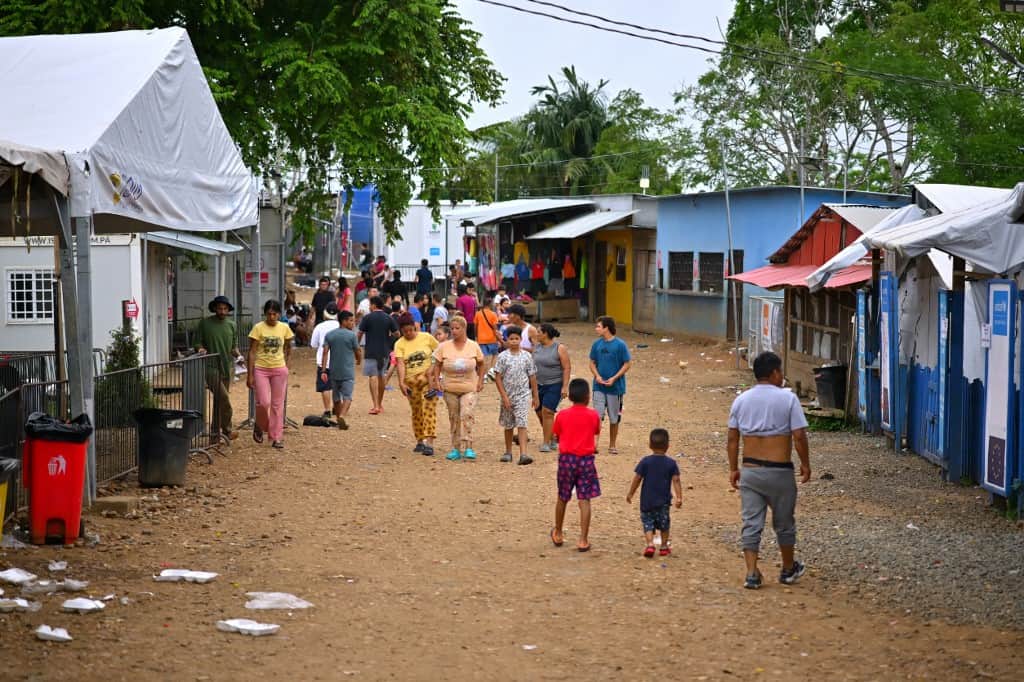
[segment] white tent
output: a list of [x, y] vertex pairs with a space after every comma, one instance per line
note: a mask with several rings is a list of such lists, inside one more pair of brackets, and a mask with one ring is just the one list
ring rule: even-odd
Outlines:
[[[251, 177], [218, 111], [199, 61], [184, 28], [99, 34], [36, 36], [0, 39], [0, 162], [35, 175], [73, 202], [73, 215], [92, 217], [94, 231], [121, 233], [146, 231], [155, 226], [172, 229], [221, 231], [251, 226], [256, 222], [257, 201]], [[56, 220], [43, 192], [31, 197], [31, 214], [25, 204], [27, 182], [20, 186], [16, 212], [26, 228], [31, 217], [33, 234], [56, 234]], [[8, 183], [0, 216], [10, 221], [10, 199], [14, 180], [10, 167], [0, 178]]]
[[[806, 281], [811, 291], [816, 291], [823, 287], [831, 275], [853, 265], [867, 256], [869, 250], [868, 237], [878, 237], [909, 224], [928, 219], [929, 212], [911, 203], [892, 213], [808, 276]], [[996, 188], [934, 184], [915, 185], [915, 191], [944, 215], [996, 200], [1004, 199], [1010, 194], [1009, 190]], [[952, 269], [947, 256], [935, 253], [929, 253], [932, 264], [948, 286], [951, 286]]]
[[[257, 197], [251, 177], [219, 113], [186, 30], [168, 29], [81, 35], [58, 35], [0, 38], [0, 227], [14, 236], [58, 236], [61, 297], [68, 352], [68, 374], [73, 411], [92, 414], [92, 367], [88, 355], [91, 320], [90, 236], [93, 231], [113, 233], [144, 232], [164, 228], [197, 231], [224, 231], [257, 225]], [[88, 499], [95, 493], [94, 458], [90, 452]]]
[[1024, 224], [1016, 222], [1020, 206], [1024, 200], [1024, 182], [1000, 198], [952, 213], [945, 213], [911, 223], [883, 233], [867, 235], [866, 243], [871, 247], [892, 250], [907, 258], [915, 257], [933, 248], [966, 260], [976, 270], [992, 273], [1004, 273], [1024, 263]]

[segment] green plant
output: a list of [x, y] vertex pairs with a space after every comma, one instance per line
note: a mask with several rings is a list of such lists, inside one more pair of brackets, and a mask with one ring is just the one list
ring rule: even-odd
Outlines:
[[111, 331], [112, 341], [106, 350], [107, 360], [104, 374], [97, 377], [95, 388], [95, 411], [97, 428], [133, 425], [132, 411], [141, 407], [155, 407], [156, 403], [151, 384], [140, 367], [140, 339], [128, 323], [119, 328]]

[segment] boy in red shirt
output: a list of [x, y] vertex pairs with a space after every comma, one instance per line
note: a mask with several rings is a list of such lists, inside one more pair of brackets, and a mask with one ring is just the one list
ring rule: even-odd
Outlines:
[[580, 536], [577, 547], [579, 552], [590, 551], [588, 536], [591, 517], [591, 500], [601, 495], [599, 480], [595, 464], [595, 438], [600, 434], [600, 417], [596, 411], [588, 407], [590, 396], [590, 385], [585, 379], [573, 379], [568, 386], [568, 395], [573, 406], [559, 412], [554, 419], [553, 432], [558, 438], [559, 452], [557, 479], [558, 497], [555, 513], [555, 525], [550, 534], [550, 538], [555, 547], [560, 546], [564, 543], [563, 525], [567, 505], [575, 488], [580, 510]]

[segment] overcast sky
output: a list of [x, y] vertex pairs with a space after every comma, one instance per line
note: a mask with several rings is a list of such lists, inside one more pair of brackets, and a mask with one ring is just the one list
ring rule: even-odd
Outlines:
[[[650, 105], [665, 109], [672, 104], [672, 94], [683, 84], [693, 84], [708, 68], [708, 54], [564, 23], [470, 0], [454, 0], [463, 15], [482, 36], [481, 44], [498, 70], [507, 78], [503, 104], [494, 109], [479, 106], [468, 122], [471, 129], [524, 114], [535, 99], [529, 93], [533, 86], [546, 83], [548, 75], [558, 75], [562, 66], [575, 65], [580, 78], [594, 85], [602, 78], [611, 81], [606, 89], [609, 97], [627, 87], [639, 91]], [[732, 13], [733, 0], [555, 0], [557, 4], [613, 19], [670, 31], [720, 38]], [[557, 10], [521, 0], [500, 0], [529, 9], [568, 16]], [[581, 16], [575, 19], [597, 23]]]

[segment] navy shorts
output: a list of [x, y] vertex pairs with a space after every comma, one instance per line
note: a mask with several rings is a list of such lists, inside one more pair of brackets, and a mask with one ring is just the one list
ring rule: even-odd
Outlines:
[[561, 398], [561, 394], [562, 384], [538, 385], [538, 393], [541, 406], [553, 412], [557, 411]]
[[497, 343], [490, 343], [488, 344], [479, 344], [482, 352], [484, 356], [494, 356], [498, 355], [501, 351], [500, 345]]
[[596, 468], [594, 455], [580, 456], [569, 454], [560, 454], [558, 460], [557, 480], [558, 494], [559, 499], [566, 502], [570, 500], [574, 489], [578, 500], [587, 500], [601, 496], [599, 480]]
[[652, 532], [656, 530], [665, 531], [670, 531], [670, 504], [665, 505], [646, 511], [641, 510], [640, 516], [644, 532]]
[[323, 368], [317, 368], [316, 381], [316, 391], [320, 393], [332, 390], [332, 386], [329, 374], [328, 375], [327, 381], [323, 381], [322, 376], [327, 370]]

